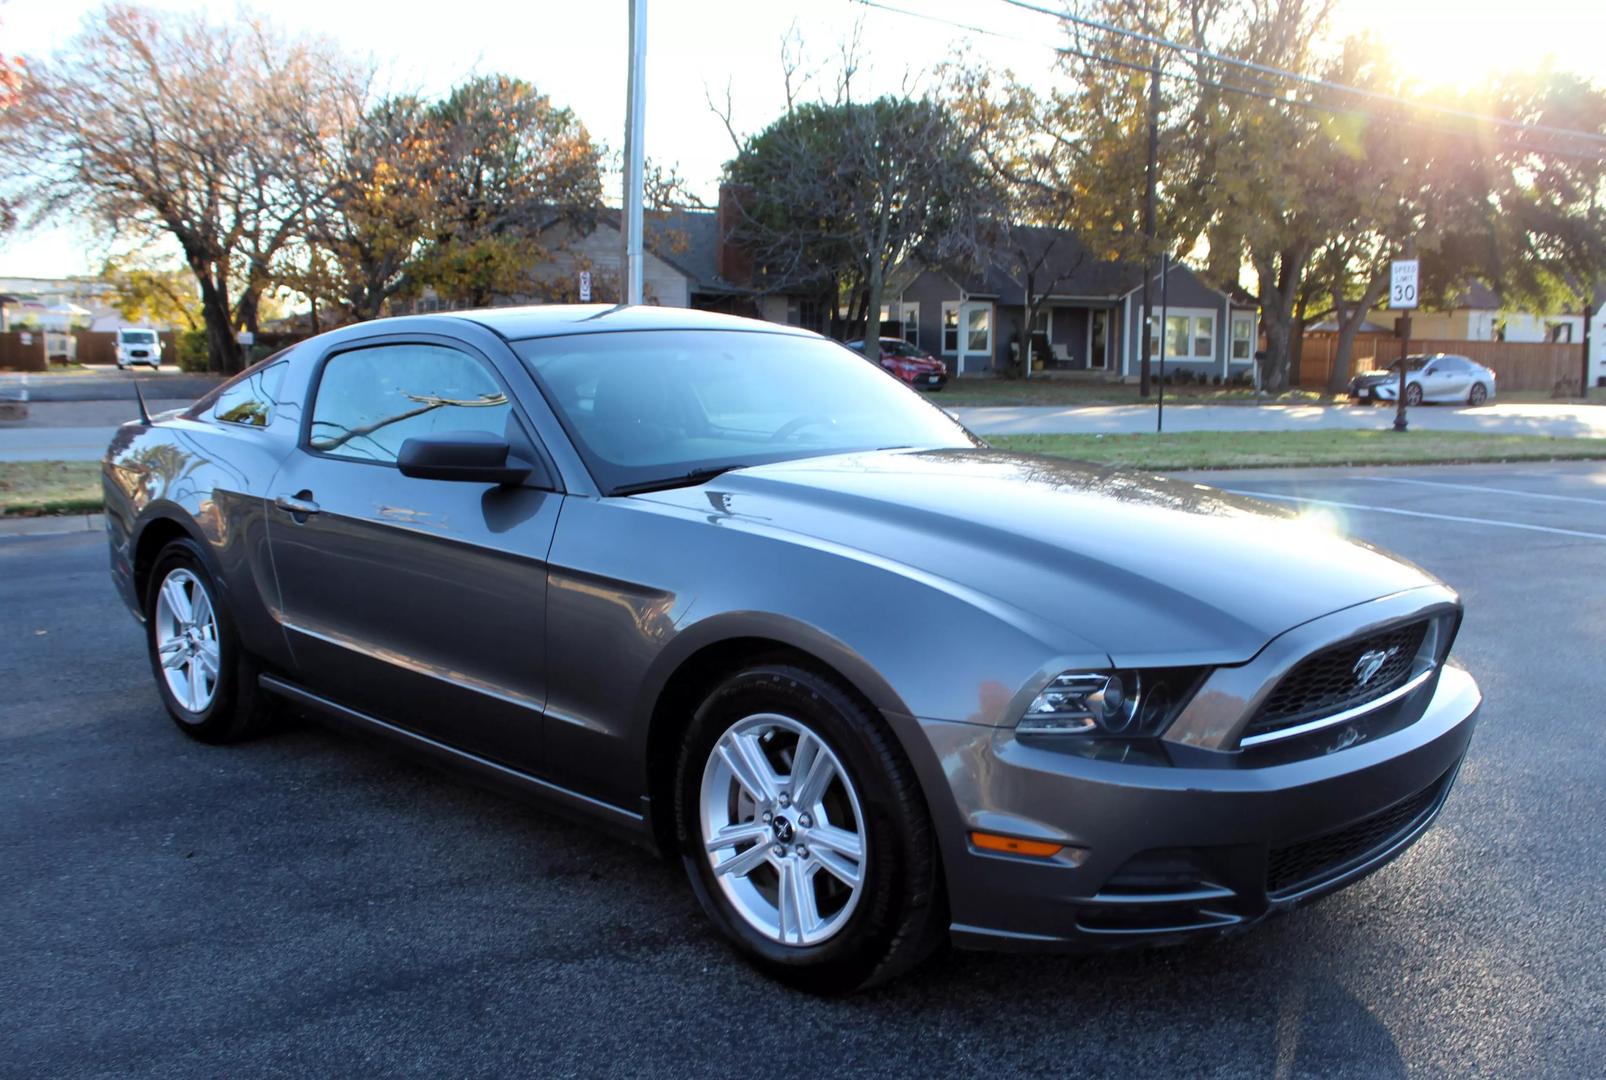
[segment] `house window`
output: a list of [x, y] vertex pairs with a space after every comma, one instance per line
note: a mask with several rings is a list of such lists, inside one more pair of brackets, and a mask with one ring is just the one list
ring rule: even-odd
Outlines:
[[1571, 343], [1573, 339], [1573, 327], [1571, 323], [1563, 322], [1551, 322], [1547, 328], [1547, 336], [1549, 341], [1555, 343]]
[[[1192, 361], [1209, 361], [1214, 359], [1214, 315], [1206, 312], [1192, 312], [1181, 314], [1167, 314], [1165, 320], [1165, 352], [1167, 360]], [[1151, 359], [1158, 356], [1159, 344], [1151, 323], [1149, 345]]]
[[1043, 306], [1034, 314], [1032, 332], [1034, 336], [1040, 335], [1051, 340], [1051, 310]]
[[942, 352], [946, 354], [954, 354], [958, 353], [959, 333], [959, 304], [944, 302], [941, 309], [942, 317]]
[[919, 303], [903, 303], [902, 308], [902, 331], [905, 342], [919, 348]]
[[967, 338], [966, 351], [970, 353], [991, 353], [991, 308], [989, 304], [970, 308], [966, 315], [966, 332]]
[[1254, 316], [1247, 313], [1236, 313], [1232, 316], [1231, 325], [1232, 340], [1230, 357], [1234, 361], [1248, 361], [1252, 358], [1254, 339]]

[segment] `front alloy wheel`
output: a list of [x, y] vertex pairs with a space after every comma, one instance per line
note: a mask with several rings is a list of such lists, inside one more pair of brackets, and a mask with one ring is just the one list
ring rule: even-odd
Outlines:
[[835, 753], [808, 726], [788, 717], [766, 712], [739, 720], [721, 736], [705, 766], [701, 787], [701, 834], [713, 874], [725, 898], [749, 927], [773, 941], [791, 945], [815, 945], [835, 935], [853, 914], [863, 891], [866, 862], [864, 818], [859, 797]]
[[747, 959], [777, 979], [813, 992], [844, 993], [890, 979], [918, 963], [941, 943], [948, 922], [932, 822], [912, 767], [884, 716], [835, 675], [784, 657], [735, 671], [709, 693], [690, 721], [674, 771], [675, 839], [694, 892], [709, 918]]
[[1421, 404], [1423, 400], [1423, 393], [1419, 384], [1412, 383], [1407, 385], [1405, 397], [1405, 401], [1408, 406], [1417, 406]]

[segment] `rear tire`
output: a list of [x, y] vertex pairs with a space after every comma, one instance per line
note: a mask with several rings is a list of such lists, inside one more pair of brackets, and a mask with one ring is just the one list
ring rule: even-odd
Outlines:
[[1405, 397], [1405, 403], [1409, 406], [1418, 406], [1422, 404], [1423, 400], [1423, 393], [1419, 384], [1408, 384], [1406, 388]]
[[1474, 383], [1469, 392], [1468, 400], [1468, 404], [1474, 407], [1483, 405], [1487, 400], [1488, 396], [1487, 389], [1482, 383]]
[[274, 702], [258, 686], [259, 663], [240, 646], [230, 613], [204, 563], [199, 545], [186, 538], [172, 541], [157, 556], [146, 588], [145, 605], [147, 646], [158, 689], [172, 719], [184, 733], [202, 742], [222, 744], [249, 738], [269, 729], [275, 716]]
[[[933, 827], [911, 767], [883, 719], [834, 678], [784, 661], [750, 667], [727, 679], [698, 708], [684, 741], [675, 775], [677, 839], [693, 890], [710, 919], [746, 959], [773, 978], [812, 993], [843, 994], [892, 979], [920, 963], [941, 943], [947, 920]], [[792, 766], [801, 760], [813, 763], [794, 777]]]

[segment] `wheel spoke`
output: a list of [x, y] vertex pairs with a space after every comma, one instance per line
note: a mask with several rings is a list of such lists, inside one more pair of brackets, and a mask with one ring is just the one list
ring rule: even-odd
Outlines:
[[218, 645], [212, 641], [202, 641], [196, 658], [202, 666], [209, 680], [215, 681], [220, 669], [220, 655]]
[[811, 876], [796, 859], [781, 860], [778, 906], [780, 938], [783, 943], [804, 944], [807, 935], [817, 929], [820, 921], [813, 893]]
[[757, 842], [762, 846], [769, 838], [769, 827], [758, 821], [751, 821], [728, 825], [720, 829], [706, 844], [706, 850], [713, 852], [745, 842]]
[[206, 700], [205, 687], [205, 678], [201, 663], [198, 658], [191, 658], [187, 666], [186, 673], [188, 677], [189, 697], [187, 705], [191, 711], [198, 712], [203, 708]]
[[193, 621], [193, 607], [180, 582], [173, 576], [169, 576], [162, 585], [161, 592], [170, 612], [179, 624], [187, 624]]
[[836, 852], [815, 848], [811, 854], [818, 865], [848, 887], [856, 889], [859, 885], [862, 877], [858, 865], [849, 861]]
[[768, 845], [761, 842], [738, 854], [717, 864], [715, 868], [716, 874], [740, 877], [744, 877], [765, 863], [769, 857]]
[[729, 734], [719, 745], [719, 754], [739, 782], [754, 800], [762, 804], [773, 802], [779, 793], [779, 781], [753, 737], [741, 734]]
[[199, 627], [210, 630], [212, 622], [212, 609], [209, 598], [204, 589], [197, 587], [194, 591], [192, 607], [192, 622]]
[[158, 651], [163, 668], [177, 668], [183, 664], [186, 658], [185, 643], [183, 637], [176, 637], [158, 646]]
[[791, 786], [794, 804], [801, 809], [812, 809], [820, 802], [835, 775], [835, 768], [829, 755], [820, 752], [821, 747], [817, 740], [800, 735], [794, 761]]

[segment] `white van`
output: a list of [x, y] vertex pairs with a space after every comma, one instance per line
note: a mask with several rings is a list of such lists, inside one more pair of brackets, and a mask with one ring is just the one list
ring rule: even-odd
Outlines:
[[116, 364], [121, 369], [127, 369], [136, 364], [144, 364], [159, 370], [161, 354], [161, 344], [155, 331], [147, 328], [119, 328], [116, 332]]

